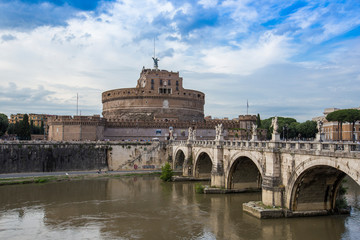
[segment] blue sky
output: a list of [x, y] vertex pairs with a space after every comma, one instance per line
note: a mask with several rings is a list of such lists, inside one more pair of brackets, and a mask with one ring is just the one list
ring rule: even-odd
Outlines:
[[96, 1], [67, 0], [37, 1], [21, 0], [0, 0], [0, 111], [8, 115], [12, 113], [40, 113], [72, 115], [76, 113], [76, 93], [80, 96], [79, 106], [83, 115], [102, 114], [101, 92], [115, 88], [134, 87], [142, 67], [152, 68], [153, 39], [156, 38], [156, 52], [160, 59], [159, 68], [179, 72], [184, 79], [184, 87], [203, 91], [206, 95], [205, 114], [215, 117], [234, 117], [246, 113], [246, 102], [248, 98], [250, 115], [260, 113], [263, 119], [274, 115], [292, 117], [302, 121], [321, 115], [324, 109], [332, 107], [345, 108], [360, 107], [360, 1], [282, 1], [212, 0], [190, 1], [169, 0], [129, 1], [102, 0]]

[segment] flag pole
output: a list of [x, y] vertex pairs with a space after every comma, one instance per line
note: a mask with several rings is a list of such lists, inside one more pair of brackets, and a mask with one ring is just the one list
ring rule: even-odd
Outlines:
[[247, 116], [248, 114], [249, 105], [248, 102], [248, 98], [247, 100]]

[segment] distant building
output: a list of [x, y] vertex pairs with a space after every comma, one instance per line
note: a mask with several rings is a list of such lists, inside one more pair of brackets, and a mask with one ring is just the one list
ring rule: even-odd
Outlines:
[[49, 118], [48, 123], [48, 139], [56, 141], [78, 141], [89, 140], [94, 141], [99, 140], [103, 140], [103, 134], [105, 123], [104, 119], [99, 117], [101, 115], [95, 115], [93, 116], [73, 116], [75, 117], [67, 116], [54, 116]]
[[[322, 116], [316, 117], [311, 120], [315, 121], [319, 120], [323, 122], [323, 131], [325, 140], [329, 141], [338, 141], [339, 139], [339, 133], [338, 122], [334, 121], [335, 122], [329, 122], [326, 120], [326, 116], [330, 113], [341, 109], [337, 108], [328, 108], [324, 110], [324, 115]], [[342, 140], [345, 141], [352, 141], [353, 139], [351, 135], [352, 130], [351, 132], [352, 124], [350, 123], [343, 123], [342, 126]], [[359, 121], [355, 123], [355, 126], [353, 130], [354, 138], [355, 142], [360, 140], [360, 123]], [[360, 110], [360, 106], [359, 108], [353, 108]]]
[[144, 121], [163, 120], [186, 121], [204, 121], [204, 112], [205, 94], [199, 91], [191, 90], [183, 88], [183, 79], [179, 76], [179, 72], [170, 72], [165, 70], [151, 69], [147, 69], [143, 68], [139, 77], [136, 88], [124, 88], [106, 91], [102, 95], [103, 110], [102, 114], [108, 121], [121, 120], [135, 120]]
[[213, 119], [209, 117], [204, 118], [204, 114], [205, 94], [199, 91], [186, 89], [183, 88], [183, 81], [178, 72], [171, 72], [164, 70], [143, 68], [141, 72], [135, 88], [123, 88], [107, 91], [102, 93], [103, 112], [103, 119], [99, 115], [89, 116], [57, 116], [49, 118], [48, 124], [49, 132], [49, 140], [61, 141], [98, 140], [150, 140], [154, 138], [158, 138], [162, 140], [167, 139], [170, 135], [170, 128], [175, 139], [188, 139], [188, 131], [189, 127], [196, 129], [196, 139], [215, 139], [215, 126], [218, 124], [223, 124], [225, 137], [235, 129], [247, 129], [235, 134], [238, 139], [245, 139], [251, 131], [251, 127], [256, 121], [256, 115], [250, 115], [240, 116], [232, 121], [227, 118], [221, 119]]
[[[48, 118], [49, 117], [54, 115], [40, 114], [29, 113], [28, 115], [29, 119], [29, 123], [30, 125], [32, 121], [33, 126], [40, 127], [42, 126], [42, 121], [44, 126], [45, 125]], [[25, 114], [19, 113], [15, 114], [12, 114], [10, 115], [9, 124], [14, 124], [23, 120]]]

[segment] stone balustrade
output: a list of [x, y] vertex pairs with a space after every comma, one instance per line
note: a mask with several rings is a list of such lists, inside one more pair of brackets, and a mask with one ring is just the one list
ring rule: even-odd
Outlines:
[[265, 150], [263, 151], [277, 149], [282, 152], [298, 152], [302, 151], [313, 152], [322, 153], [320, 152], [329, 153], [347, 153], [354, 152], [360, 154], [360, 143], [348, 142], [336, 142], [298, 141], [279, 141], [275, 142], [269, 141], [254, 141], [232, 140], [214, 141], [216, 140], [197, 140], [193, 141], [181, 140], [174, 140], [171, 144], [180, 146], [191, 145], [199, 147], [209, 147], [219, 145], [225, 148], [230, 149], [245, 149], [252, 150], [250, 149]]

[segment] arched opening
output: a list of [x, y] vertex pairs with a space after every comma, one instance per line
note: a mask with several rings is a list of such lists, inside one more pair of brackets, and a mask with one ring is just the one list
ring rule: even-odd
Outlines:
[[173, 167], [174, 171], [182, 171], [183, 169], [183, 167], [185, 159], [185, 155], [183, 151], [181, 150], [180, 150], [176, 153], [175, 158], [174, 165]]
[[301, 174], [296, 181], [292, 189], [290, 204], [290, 209], [293, 211], [304, 211], [327, 210], [334, 210], [336, 207], [336, 202], [338, 195], [339, 189], [341, 185], [342, 181], [346, 175], [345, 173], [335, 168], [328, 166], [317, 166], [308, 169]]
[[212, 163], [211, 159], [207, 153], [204, 152], [200, 154], [197, 161], [196, 162], [195, 173], [195, 177], [202, 178], [211, 178], [212, 164]]
[[257, 167], [251, 159], [247, 157], [239, 157], [239, 158], [235, 160], [231, 167], [228, 178], [228, 183], [227, 188], [230, 189], [253, 190], [261, 190], [262, 178], [261, 174]]

